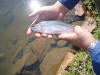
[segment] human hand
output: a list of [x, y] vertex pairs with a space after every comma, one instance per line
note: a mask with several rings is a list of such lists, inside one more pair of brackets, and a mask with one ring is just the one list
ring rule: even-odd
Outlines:
[[[86, 29], [79, 26], [76, 26], [73, 31], [64, 33], [56, 36], [58, 37], [56, 38], [63, 40], [65, 40], [69, 42], [73, 45], [84, 49], [87, 49], [91, 42], [95, 42], [93, 41], [95, 40], [93, 36], [90, 32], [89, 33], [87, 29], [86, 31]], [[53, 35], [43, 34], [38, 33], [34, 34], [38, 37], [41, 37], [41, 34], [43, 38], [44, 37], [52, 38]]]
[[87, 32], [89, 31], [79, 26], [77, 26], [73, 29], [75, 30], [72, 32], [67, 33], [67, 32], [63, 34], [59, 35], [58, 36], [59, 39], [65, 40], [69, 42], [73, 45], [84, 49], [87, 49], [91, 42], [93, 42], [95, 40], [91, 33], [89, 32]]
[[[34, 24], [43, 20], [52, 20], [50, 19], [54, 20], [59, 19], [63, 19], [65, 15], [68, 11], [68, 9], [62, 5], [58, 0], [54, 5], [50, 6], [47, 6], [43, 7], [37, 11], [30, 14], [29, 17], [34, 18], [32, 17], [36, 17], [32, 24]], [[31, 35], [32, 34], [32, 30], [29, 26], [29, 28], [27, 32], [28, 35]], [[37, 37], [41, 36], [41, 34], [37, 33], [36, 34]], [[45, 34], [42, 35], [45, 36]]]

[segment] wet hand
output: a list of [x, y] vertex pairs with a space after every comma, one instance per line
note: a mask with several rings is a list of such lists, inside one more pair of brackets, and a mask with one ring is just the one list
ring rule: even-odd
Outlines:
[[[53, 5], [51, 6], [47, 6], [43, 7], [37, 11], [30, 14], [29, 17], [31, 18], [36, 17], [34, 21], [31, 23], [34, 24], [43, 20], [52, 20], [50, 19], [54, 20], [59, 19], [63, 19], [65, 15], [69, 10], [58, 1]], [[51, 38], [52, 36], [53, 35], [42, 34], [38, 33], [34, 34], [38, 37], [44, 36], [43, 37], [49, 36], [47, 37]], [[32, 34], [32, 30], [29, 26], [28, 32], [27, 30], [27, 35], [31, 35]]]
[[[68, 32], [58, 35], [57, 36], [58, 39], [65, 40], [69, 42], [75, 46], [85, 49], [87, 49], [91, 42], [93, 42], [95, 40], [91, 33], [89, 32], [85, 29], [79, 26], [77, 26], [75, 27], [73, 32]], [[34, 35], [37, 37], [45, 37], [52, 38], [53, 35], [50, 35], [37, 33]], [[30, 27], [28, 32], [30, 33], [31, 31]]]
[[66, 33], [59, 35], [58, 36], [59, 39], [65, 40], [69, 42], [75, 46], [85, 49], [87, 49], [91, 42], [93, 42], [95, 40], [91, 33], [89, 32], [85, 29], [79, 26], [76, 26], [74, 29], [74, 31], [69, 33]]
[[[42, 33], [43, 34], [39, 33], [35, 33], [35, 36], [39, 38], [42, 37], [43, 37], [46, 38], [44, 37], [52, 38], [53, 35], [50, 35]], [[32, 34], [32, 30], [29, 26], [27, 33], [27, 35], [31, 35]]]
[[51, 20], [59, 19], [63, 19], [65, 15], [69, 10], [68, 8], [67, 8], [58, 1], [53, 5], [49, 6], [45, 6], [38, 10], [38, 11], [33, 12], [28, 16], [31, 18], [36, 17], [36, 19], [32, 22], [34, 23], [44, 20], [49, 20], [53, 19]]

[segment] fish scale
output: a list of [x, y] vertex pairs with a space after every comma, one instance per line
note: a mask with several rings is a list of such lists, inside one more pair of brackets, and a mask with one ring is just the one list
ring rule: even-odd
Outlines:
[[36, 24], [33, 24], [31, 27], [34, 32], [36, 32], [48, 34], [61, 34], [65, 32], [65, 33], [68, 32], [73, 31], [73, 26], [72, 26], [69, 24], [64, 23], [63, 21], [57, 20], [50, 20], [48, 21], [43, 21]]

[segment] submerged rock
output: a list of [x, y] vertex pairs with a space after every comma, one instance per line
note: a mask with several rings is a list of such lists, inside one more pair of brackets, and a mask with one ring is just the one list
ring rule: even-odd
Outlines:
[[1, 51], [0, 56], [0, 63], [4, 63], [3, 62], [5, 59], [5, 53], [2, 53]]
[[63, 60], [63, 58], [66, 54], [67, 53], [73, 49], [67, 47], [65, 48], [55, 48], [49, 51], [45, 57], [43, 61], [40, 65], [40, 67], [41, 75], [55, 75], [60, 65], [62, 60]]
[[85, 8], [85, 7], [82, 3], [78, 3], [75, 7], [75, 15], [82, 16], [84, 16], [86, 11]]
[[0, 59], [6, 56], [5, 55], [5, 54], [1, 52], [0, 55]]
[[57, 47], [66, 47], [68, 42], [63, 40], [59, 40], [57, 43]]
[[[16, 0], [16, 1], [13, 0], [15, 2], [13, 2], [14, 4], [13, 13], [10, 13], [3, 9], [5, 11], [0, 11], [0, 14], [4, 17], [1, 17], [1, 26], [6, 25], [8, 24], [5, 24], [9, 21], [7, 30], [4, 30], [4, 34], [2, 35], [5, 39], [3, 41], [6, 41], [7, 44], [7, 47], [6, 44], [3, 45], [5, 47], [5, 51], [2, 53], [0, 53], [0, 63], [4, 60], [3, 64], [4, 65], [0, 64], [0, 74], [2, 71], [2, 75], [55, 75], [60, 65], [63, 58], [69, 50], [72, 50], [64, 45], [68, 42], [60, 41], [57, 39], [50, 39], [38, 38], [40, 39], [35, 38], [32, 36], [34, 38], [27, 38], [25, 34], [27, 29], [24, 29], [27, 27], [29, 20], [29, 18], [27, 18], [28, 13], [29, 15], [28, 9], [30, 8], [25, 8], [28, 6], [21, 6], [25, 3], [27, 3], [26, 0], [22, 0], [22, 2]], [[71, 23], [77, 21], [82, 21], [81, 19], [76, 16], [75, 17], [74, 8], [72, 11], [68, 12], [68, 15], [67, 13], [64, 19], [64, 22], [69, 23]], [[48, 5], [50, 5], [57, 1], [55, 0], [40, 0], [43, 1], [43, 4]], [[6, 39], [6, 38], [11, 39], [12, 41], [12, 43], [10, 45]], [[10, 6], [12, 7], [12, 3], [9, 3]], [[12, 35], [15, 38], [13, 39], [12, 39]], [[7, 4], [9, 0], [6, 1]], [[17, 7], [16, 4], [15, 6], [16, 2], [17, 1]], [[16, 36], [16, 35], [18, 35], [17, 39]], [[5, 57], [5, 56], [7, 56], [6, 60]], [[77, 20], [75, 20], [76, 18], [77, 17]], [[3, 16], [4, 14], [5, 16], [5, 17]], [[79, 26], [79, 22], [78, 23]], [[10, 23], [10, 27], [9, 25]], [[1, 43], [2, 46], [2, 42]], [[1, 28], [2, 30], [2, 27]], [[5, 52], [6, 51], [8, 52]], [[8, 54], [5, 54], [6, 53]]]
[[72, 52], [68, 52], [65, 56], [56, 74], [56, 75], [60, 75], [64, 72], [66, 68], [72, 60], [73, 60], [75, 56]]

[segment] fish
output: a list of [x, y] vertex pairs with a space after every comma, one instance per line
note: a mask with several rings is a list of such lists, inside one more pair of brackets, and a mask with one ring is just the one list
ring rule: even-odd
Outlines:
[[42, 21], [36, 24], [32, 24], [31, 27], [32, 31], [35, 32], [43, 33], [48, 34], [60, 34], [68, 32], [73, 31], [73, 26], [72, 26], [69, 24], [62, 22], [64, 21], [56, 20], [50, 20], [46, 21]]

